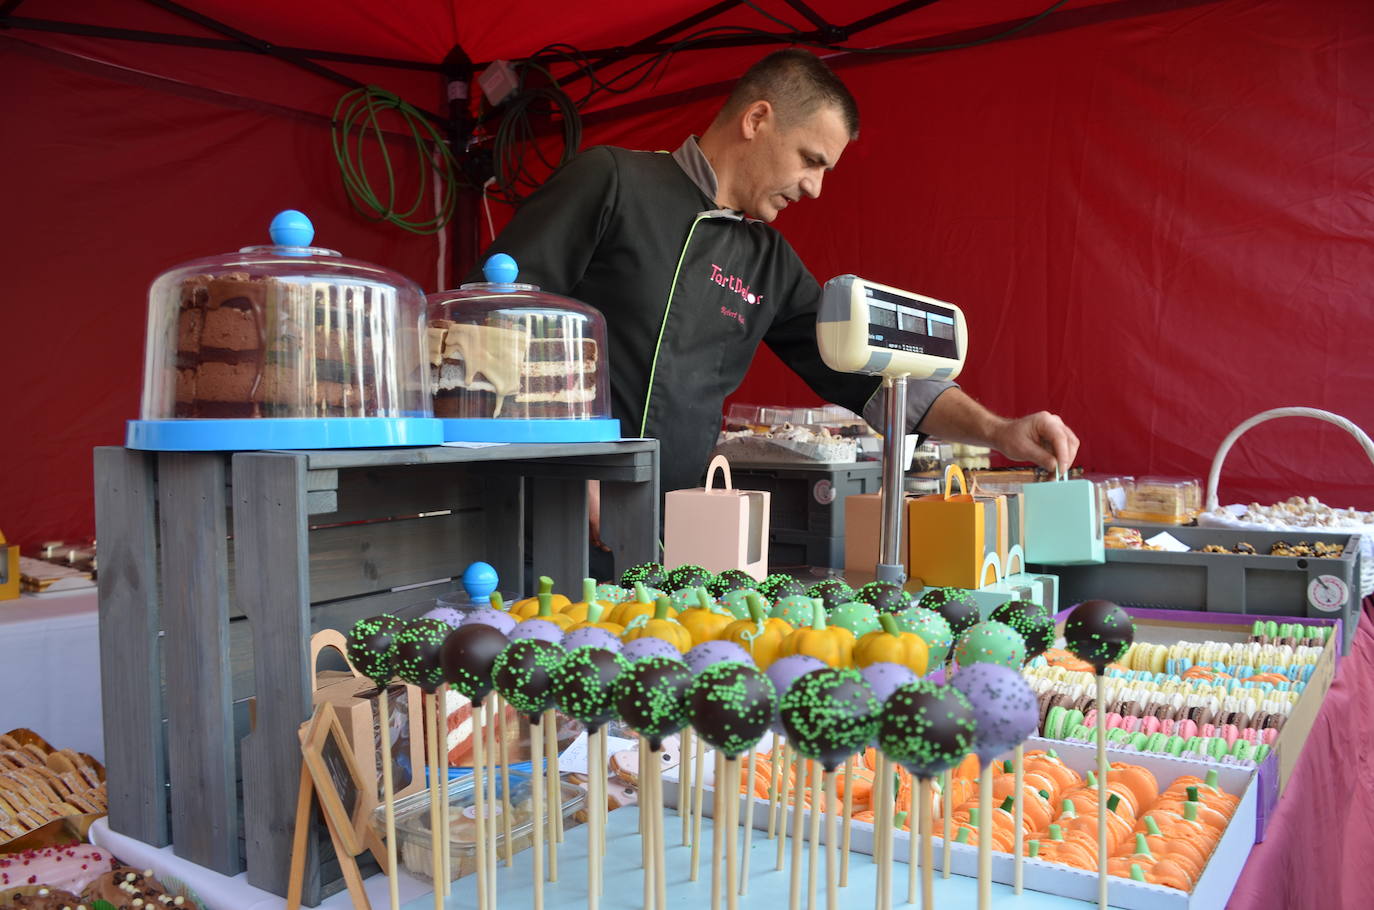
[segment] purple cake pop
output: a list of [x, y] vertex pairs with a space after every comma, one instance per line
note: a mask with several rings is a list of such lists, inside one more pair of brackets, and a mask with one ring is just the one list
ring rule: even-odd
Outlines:
[[1018, 671], [997, 664], [977, 663], [960, 668], [950, 683], [965, 694], [973, 709], [975, 722], [974, 748], [984, 768], [998, 756], [1013, 748], [1034, 732], [1039, 716], [1037, 701], [1034, 693]]
[[470, 612], [463, 617], [461, 625], [478, 624], [491, 626], [509, 637], [518, 622], [516, 618], [507, 612], [488, 607]]
[[561, 642], [567, 651], [571, 651], [584, 647], [594, 647], [620, 654], [624, 646], [621, 641], [606, 629], [594, 626], [588, 626], [566, 633]]
[[[825, 663], [817, 658], [807, 655], [798, 654], [776, 660], [764, 671], [774, 686], [779, 702], [797, 679], [809, 672], [826, 667]], [[775, 704], [774, 718], [769, 728], [780, 735], [786, 735]]]
[[536, 639], [548, 642], [552, 644], [561, 644], [563, 637], [563, 631], [554, 623], [548, 620], [538, 619], [527, 619], [517, 624], [509, 635], [510, 640]]
[[734, 642], [716, 640], [701, 643], [690, 649], [682, 658], [694, 675], [698, 675], [709, 667], [723, 663], [738, 663], [754, 665], [753, 659], [743, 647]]
[[645, 636], [631, 641], [625, 644], [621, 652], [622, 656], [633, 662], [650, 657], [665, 657], [681, 662], [682, 654], [671, 644], [665, 640], [650, 636]]
[[454, 628], [456, 628], [462, 624], [466, 614], [451, 607], [445, 607], [437, 606], [423, 613], [422, 618], [432, 619], [436, 619]]
[[893, 692], [901, 686], [916, 681], [919, 677], [907, 667], [893, 662], [877, 662], [861, 669], [861, 674], [880, 702], [886, 702]]

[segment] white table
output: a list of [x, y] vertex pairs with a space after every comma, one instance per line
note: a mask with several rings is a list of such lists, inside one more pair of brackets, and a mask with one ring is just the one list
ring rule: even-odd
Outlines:
[[95, 587], [76, 591], [22, 596], [17, 600], [0, 601], [0, 733], [25, 726], [46, 739], [55, 749], [69, 748], [104, 761], [98, 626], [98, 601]]

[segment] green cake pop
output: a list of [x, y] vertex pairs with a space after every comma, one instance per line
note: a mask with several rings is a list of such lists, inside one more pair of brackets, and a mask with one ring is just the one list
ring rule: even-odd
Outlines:
[[814, 614], [814, 603], [812, 598], [804, 595], [790, 595], [776, 602], [771, 609], [769, 616], [775, 618], [780, 618], [794, 627], [812, 626]]
[[848, 629], [857, 639], [880, 628], [878, 609], [868, 602], [854, 600], [839, 605], [828, 611], [827, 625], [838, 626]]
[[1019, 633], [1006, 624], [990, 620], [975, 624], [960, 636], [955, 652], [955, 659], [961, 667], [976, 663], [992, 663], [1015, 670], [1020, 668], [1025, 659], [1026, 649], [1024, 641]]
[[938, 612], [919, 606], [913, 606], [897, 616], [898, 627], [903, 631], [915, 633], [925, 640], [928, 648], [928, 668], [933, 669], [942, 665], [947, 660], [954, 643], [954, 637], [946, 620]]
[[758, 594], [753, 588], [738, 588], [727, 592], [719, 597], [718, 603], [730, 612], [735, 619], [746, 619], [750, 618], [748, 598], [749, 594]]

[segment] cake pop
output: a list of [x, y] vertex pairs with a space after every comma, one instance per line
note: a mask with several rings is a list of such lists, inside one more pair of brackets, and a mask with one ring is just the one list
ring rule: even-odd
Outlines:
[[420, 618], [409, 622], [394, 635], [394, 650], [396, 661], [396, 675], [406, 682], [415, 685], [427, 693], [432, 693], [445, 680], [440, 662], [440, 652], [447, 637], [454, 629], [438, 620]]
[[939, 685], [925, 680], [899, 686], [884, 702], [878, 730], [878, 740], [883, 753], [919, 778], [928, 779], [958, 764], [972, 747], [976, 724], [972, 705], [961, 690], [951, 685]]
[[663, 739], [684, 727], [687, 722], [686, 696], [693, 681], [693, 674], [680, 659], [651, 655], [635, 662], [618, 677], [614, 686], [615, 707], [622, 721], [649, 741], [651, 749], [659, 749]]
[[554, 623], [546, 619], [533, 618], [522, 621], [516, 624], [509, 635], [510, 640], [537, 639], [555, 645], [559, 645], [564, 637], [564, 631]]
[[615, 716], [614, 684], [617, 678], [630, 667], [630, 663], [614, 651], [595, 647], [583, 647], [568, 653], [552, 674], [551, 685], [554, 700], [564, 713], [585, 724], [590, 732], [594, 732]]
[[583, 648], [590, 647], [612, 651], [619, 654], [624, 646], [620, 639], [605, 629], [594, 625], [588, 625], [566, 633], [561, 642], [562, 646], [570, 652]]
[[542, 713], [553, 706], [552, 674], [566, 657], [566, 651], [558, 645], [539, 639], [521, 639], [512, 641], [494, 661], [492, 675], [495, 688], [515, 709], [529, 718], [532, 723], [538, 723]]
[[758, 586], [759, 592], [769, 600], [775, 601], [787, 596], [793, 595], [806, 594], [806, 586], [800, 581], [794, 577], [783, 573], [774, 573], [766, 577]]
[[878, 609], [871, 603], [856, 599], [840, 604], [832, 609], [827, 610], [827, 621], [828, 625], [846, 628], [853, 634], [856, 640], [880, 628]]
[[1034, 732], [1039, 717], [1036, 696], [1019, 672], [1002, 665], [989, 663], [975, 663], [961, 667], [950, 683], [965, 695], [973, 709], [976, 726], [973, 747], [984, 767], [1002, 753], [1011, 749]]
[[889, 581], [875, 580], [862, 586], [856, 594], [855, 599], [872, 605], [881, 613], [898, 614], [910, 606], [910, 595], [899, 585]]
[[856, 591], [841, 579], [830, 578], [820, 581], [812, 585], [806, 592], [808, 598], [821, 598], [827, 610], [854, 599]]
[[694, 588], [708, 585], [715, 575], [700, 565], [690, 564], [684, 564], [674, 568], [668, 573], [666, 582], [669, 589], [674, 591], [684, 588]]
[[767, 729], [772, 718], [775, 702], [774, 688], [768, 677], [750, 663], [715, 663], [697, 673], [687, 695], [688, 715], [692, 725], [702, 739], [728, 757], [737, 757], [753, 747]]
[[780, 599], [774, 604], [769, 612], [770, 617], [782, 619], [793, 627], [807, 626], [811, 624], [814, 613], [814, 598], [810, 596], [793, 594]]
[[909, 667], [900, 664], [886, 661], [873, 663], [861, 669], [861, 674], [872, 690], [875, 698], [881, 703], [885, 703], [897, 689], [920, 679]]
[[924, 592], [918, 603], [919, 607], [932, 610], [942, 616], [948, 624], [952, 635], [956, 637], [980, 620], [980, 614], [977, 602], [967, 590], [956, 588], [935, 588]]
[[454, 628], [462, 624], [466, 614], [452, 607], [444, 606], [437, 606], [422, 614], [422, 618], [439, 620]]
[[681, 662], [684, 656], [672, 645], [663, 639], [651, 637], [644, 637], [625, 643], [620, 654], [632, 663], [652, 657], [662, 657]]
[[1119, 659], [1130, 646], [1134, 638], [1135, 626], [1129, 614], [1116, 604], [1105, 600], [1087, 600], [1074, 607], [1065, 622], [1064, 634], [1069, 650], [1092, 665], [1098, 675], [1105, 673], [1107, 664]]
[[992, 612], [989, 618], [1009, 626], [1021, 635], [1025, 643], [1026, 659], [1031, 659], [1042, 653], [1053, 644], [1055, 633], [1055, 625], [1053, 617], [1048, 607], [1028, 600], [1012, 600], [998, 606]]
[[754, 577], [739, 569], [727, 569], [717, 575], [707, 586], [711, 593], [718, 598], [733, 590], [746, 589], [756, 589], [759, 583]]
[[623, 603], [635, 596], [632, 589], [609, 583], [604, 583], [597, 586], [595, 590], [595, 596], [597, 600], [613, 604]]
[[1006, 624], [990, 620], [975, 624], [960, 635], [955, 652], [955, 660], [962, 667], [977, 663], [993, 663], [1015, 670], [1020, 668], [1025, 658], [1026, 647], [1021, 636]]
[[668, 582], [668, 572], [662, 564], [655, 562], [648, 562], [631, 567], [622, 574], [620, 582], [623, 588], [632, 588], [637, 582], [648, 587], [664, 587]]
[[405, 625], [404, 621], [392, 614], [383, 614], [358, 620], [350, 629], [347, 635], [347, 657], [351, 664], [361, 673], [380, 687], [385, 686], [395, 674], [395, 655], [393, 649], [395, 636]]
[[475, 703], [480, 702], [493, 688], [492, 674], [495, 661], [509, 644], [507, 637], [491, 626], [480, 624], [469, 624], [452, 631], [444, 641], [440, 654], [440, 660], [445, 680]]
[[856, 669], [824, 667], [797, 678], [779, 704], [779, 713], [790, 743], [803, 755], [820, 761], [826, 772], [833, 772], [849, 755], [871, 742], [877, 725], [880, 704], [862, 675]]
[[518, 620], [506, 611], [495, 607], [488, 607], [470, 612], [464, 616], [460, 625], [468, 625], [477, 624], [486, 625], [496, 629], [508, 637], [517, 624]]
[[928, 649], [927, 668], [943, 666], [955, 641], [949, 623], [938, 613], [930, 609], [918, 606], [914, 606], [897, 616], [898, 626], [905, 631], [912, 632], [920, 636], [925, 640]]
[[734, 663], [747, 665], [753, 668], [753, 662], [748, 653], [743, 647], [733, 642], [711, 641], [694, 646], [681, 657], [694, 675], [700, 675], [709, 668], [721, 663]]
[[757, 595], [757, 591], [752, 588], [741, 587], [726, 592], [719, 596], [718, 604], [729, 612], [733, 619], [744, 619], [749, 617], [749, 598], [750, 594]]

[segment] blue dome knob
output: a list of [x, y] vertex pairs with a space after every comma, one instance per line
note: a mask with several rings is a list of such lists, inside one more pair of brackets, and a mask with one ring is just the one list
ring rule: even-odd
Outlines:
[[510, 255], [503, 253], [497, 253], [488, 258], [483, 268], [484, 276], [489, 283], [504, 284], [514, 284], [518, 276], [518, 267], [516, 262]]
[[466, 568], [462, 576], [462, 584], [470, 599], [475, 602], [486, 601], [497, 585], [498, 576], [495, 570], [490, 564], [479, 561], [471, 564]]
[[269, 232], [274, 245], [292, 247], [310, 247], [314, 237], [313, 225], [307, 216], [300, 211], [287, 209], [277, 214], [272, 220]]

